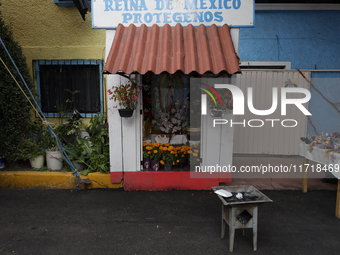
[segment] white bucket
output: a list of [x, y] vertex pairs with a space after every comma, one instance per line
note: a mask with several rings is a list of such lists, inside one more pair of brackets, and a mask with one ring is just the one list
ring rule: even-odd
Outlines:
[[63, 157], [61, 151], [46, 151], [46, 157], [47, 167], [51, 169], [52, 170], [61, 170], [63, 166]]
[[36, 168], [38, 169], [43, 167], [44, 165], [44, 163], [45, 155], [41, 155], [35, 158], [29, 159], [30, 163], [32, 168]]

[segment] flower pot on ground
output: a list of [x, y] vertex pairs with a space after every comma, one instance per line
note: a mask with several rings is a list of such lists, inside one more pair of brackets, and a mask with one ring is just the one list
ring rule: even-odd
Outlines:
[[143, 170], [147, 170], [151, 169], [151, 156], [152, 144], [150, 143], [143, 142]]
[[151, 168], [151, 160], [147, 159], [143, 159], [143, 170], [150, 170]]
[[[150, 151], [151, 167], [152, 170], [154, 171], [158, 171], [160, 166], [159, 163], [162, 158], [162, 144], [160, 143], [154, 143], [150, 146], [152, 147]], [[156, 169], [158, 170], [155, 170]]]
[[185, 145], [181, 146], [176, 147], [175, 162], [179, 168], [184, 168], [188, 160], [188, 150], [190, 150], [190, 147]]
[[[42, 147], [41, 140], [37, 139], [34, 139], [32, 135], [32, 138], [24, 139], [20, 145], [19, 146], [18, 154], [17, 159], [29, 160], [33, 162], [34, 160], [31, 159], [35, 159], [40, 156], [44, 157], [45, 156], [45, 152]], [[31, 162], [31, 166], [37, 168], [41, 168], [43, 165], [39, 167], [35, 167], [37, 166], [36, 164], [32, 165], [32, 163]]]
[[167, 171], [171, 171], [172, 169], [172, 164], [164, 164], [164, 170]]
[[47, 168], [48, 168], [54, 171], [59, 170], [61, 170], [63, 167], [63, 159], [62, 152], [58, 150], [46, 150], [46, 158]]
[[160, 167], [160, 161], [152, 160], [151, 161], [151, 170], [154, 171], [159, 171]]
[[31, 167], [34, 168], [39, 169], [43, 167], [44, 166], [45, 156], [46, 155], [41, 155], [34, 158], [31, 158], [29, 159]]
[[130, 117], [133, 115], [133, 111], [136, 109], [138, 102], [138, 98], [142, 87], [141, 86], [137, 86], [137, 84], [129, 80], [126, 84], [122, 84], [107, 91], [110, 97], [111, 100], [112, 98], [115, 102], [118, 101], [120, 106], [119, 113], [121, 117]]
[[166, 145], [160, 147], [160, 148], [162, 151], [162, 159], [160, 162], [163, 166], [164, 164], [164, 170], [166, 171], [170, 171], [172, 167], [175, 163], [175, 160], [174, 162], [176, 155], [176, 149], [168, 143], [164, 144]]

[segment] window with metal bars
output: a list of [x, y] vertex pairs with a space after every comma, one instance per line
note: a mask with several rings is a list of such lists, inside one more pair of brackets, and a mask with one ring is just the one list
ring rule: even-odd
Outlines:
[[39, 104], [45, 116], [53, 116], [57, 117], [72, 114], [73, 110], [76, 109], [85, 117], [94, 115], [103, 112], [102, 87], [102, 61], [98, 60], [40, 60], [35, 62], [35, 71], [39, 96]]

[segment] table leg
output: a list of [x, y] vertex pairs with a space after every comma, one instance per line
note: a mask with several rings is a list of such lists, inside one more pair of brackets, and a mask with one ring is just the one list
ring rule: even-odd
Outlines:
[[340, 179], [338, 179], [337, 193], [336, 202], [336, 217], [340, 219]]
[[257, 233], [258, 217], [258, 206], [255, 206], [253, 209], [253, 246], [255, 252], [257, 249]]
[[235, 223], [236, 219], [235, 214], [235, 208], [232, 207], [229, 212], [229, 251], [232, 252], [233, 252], [234, 241], [235, 231]]
[[221, 232], [221, 238], [222, 240], [225, 236], [225, 230], [226, 224], [224, 219], [225, 211], [224, 213], [225, 207], [223, 203], [222, 204], [222, 217]]
[[307, 171], [308, 169], [309, 159], [305, 158], [303, 158], [302, 179], [302, 189], [303, 193], [307, 193], [308, 187], [308, 175]]

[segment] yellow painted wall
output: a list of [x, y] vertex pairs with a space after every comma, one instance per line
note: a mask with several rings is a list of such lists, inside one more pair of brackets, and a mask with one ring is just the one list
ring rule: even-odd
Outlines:
[[[55, 60], [70, 59], [87, 59], [104, 60], [105, 56], [105, 29], [92, 29], [91, 13], [86, 13], [86, 21], [84, 21], [76, 7], [60, 7], [55, 4], [53, 0], [0, 0], [1, 5], [0, 8], [4, 22], [12, 28], [14, 40], [18, 42], [22, 48], [33, 78], [33, 60], [40, 60], [51, 59]], [[105, 80], [103, 80], [103, 90], [106, 91]], [[108, 108], [104, 105], [104, 109]]]

